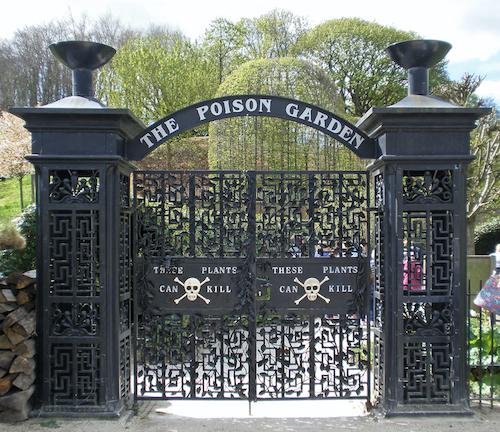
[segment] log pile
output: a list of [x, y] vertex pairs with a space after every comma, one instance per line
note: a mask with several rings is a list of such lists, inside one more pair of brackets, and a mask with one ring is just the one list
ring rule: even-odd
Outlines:
[[35, 308], [36, 287], [34, 275], [30, 272], [24, 274], [14, 273], [4, 279], [0, 279], [0, 422], [8, 422], [19, 421], [27, 419], [31, 408], [29, 400], [34, 391], [35, 373], [35, 329], [36, 325]]

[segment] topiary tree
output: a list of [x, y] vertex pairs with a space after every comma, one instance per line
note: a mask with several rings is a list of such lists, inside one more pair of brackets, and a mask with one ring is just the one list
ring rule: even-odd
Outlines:
[[[263, 169], [276, 170], [357, 169], [363, 166], [362, 161], [349, 150], [331, 138], [309, 127], [285, 120], [262, 117], [236, 117], [211, 123], [209, 129], [209, 166], [213, 169]], [[244, 94], [263, 94], [284, 96], [314, 104], [339, 115], [344, 115], [343, 105], [333, 82], [320, 68], [304, 60], [289, 58], [276, 58], [274, 59], [261, 59], [247, 62], [227, 77], [217, 91], [217, 96]]]
[[475, 231], [474, 241], [475, 249], [475, 254], [485, 255], [490, 253], [494, 251], [496, 244], [500, 243], [500, 217], [496, 217], [491, 220], [483, 224], [479, 225]]

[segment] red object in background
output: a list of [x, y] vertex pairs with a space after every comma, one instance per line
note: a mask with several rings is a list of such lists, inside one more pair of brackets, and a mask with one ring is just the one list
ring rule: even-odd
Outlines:
[[420, 262], [412, 258], [410, 260], [410, 264], [408, 267], [408, 259], [404, 259], [403, 264], [403, 289], [413, 291], [422, 291], [422, 266]]

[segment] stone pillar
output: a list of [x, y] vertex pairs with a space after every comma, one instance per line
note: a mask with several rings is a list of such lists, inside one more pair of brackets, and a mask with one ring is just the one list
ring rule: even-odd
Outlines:
[[387, 415], [417, 413], [468, 413], [466, 333], [467, 312], [466, 307], [466, 171], [471, 158], [469, 147], [470, 132], [475, 126], [475, 121], [489, 110], [463, 108], [424, 94], [411, 94], [399, 103], [385, 108], [373, 108], [358, 122], [358, 126], [378, 141], [378, 158], [370, 167], [374, 184], [375, 206], [374, 217], [375, 239], [375, 311], [374, 376], [375, 392]]
[[[119, 415], [130, 395], [131, 343], [131, 277], [129, 175], [133, 167], [124, 159], [126, 142], [145, 127], [126, 110], [106, 108], [90, 95], [75, 95], [49, 105], [37, 108], [16, 108], [11, 111], [26, 121], [26, 127], [32, 134], [32, 153], [28, 158], [35, 166], [37, 181], [38, 248], [37, 253], [38, 312], [37, 390], [36, 403], [40, 415]], [[87, 43], [93, 49], [102, 45]]]

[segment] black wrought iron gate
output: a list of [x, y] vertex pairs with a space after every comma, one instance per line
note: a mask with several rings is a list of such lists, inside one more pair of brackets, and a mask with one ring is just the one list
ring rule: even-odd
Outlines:
[[135, 235], [135, 393], [137, 398], [242, 398], [250, 400], [280, 398], [368, 398], [370, 390], [370, 320], [366, 319], [369, 186], [366, 172], [159, 171], [134, 172]]

